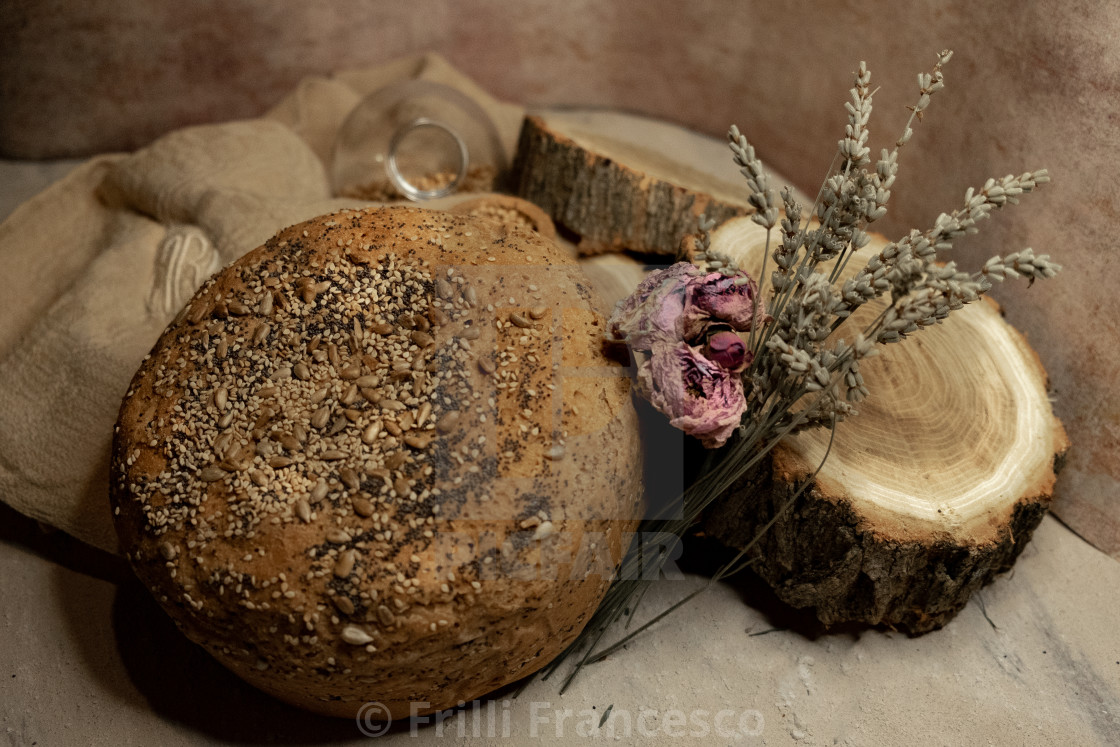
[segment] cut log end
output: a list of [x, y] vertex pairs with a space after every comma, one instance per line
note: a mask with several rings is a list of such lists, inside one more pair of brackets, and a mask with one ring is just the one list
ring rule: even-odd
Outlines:
[[[942, 626], [965, 605], [970, 595], [1014, 562], [1045, 513], [1052, 496], [1055, 474], [1069, 445], [1064, 430], [1051, 411], [1043, 368], [1023, 337], [1003, 320], [995, 303], [988, 301], [968, 305], [941, 324], [915, 334], [910, 340], [880, 348], [880, 355], [863, 363], [862, 374], [872, 396], [859, 406], [859, 414], [838, 425], [832, 448], [810, 488], [783, 512], [790, 497], [824, 460], [829, 434], [813, 430], [784, 440], [759, 470], [745, 478], [708, 511], [704, 530], [731, 547], [745, 547], [772, 517], [781, 515], [751, 550], [759, 573], [791, 606], [811, 607], [825, 624], [852, 621], [888, 625], [916, 635]], [[757, 274], [765, 232], [741, 218], [714, 232], [712, 246], [739, 259], [742, 267]], [[877, 239], [849, 264], [853, 272], [885, 243]], [[862, 328], [859, 315], [844, 327]]]
[[785, 603], [797, 608], [810, 608], [824, 625], [853, 622], [887, 626], [916, 636], [942, 627], [965, 606], [972, 594], [1013, 565], [1046, 512], [1050, 499], [1049, 492], [1023, 498], [1010, 507], [995, 537], [981, 544], [964, 541], [947, 532], [938, 537], [934, 531], [924, 540], [903, 540], [881, 530], [864, 515], [860, 496], [835, 497], [815, 486], [790, 503], [799, 483], [767, 464], [736, 485], [706, 516], [704, 529], [730, 547], [745, 547], [775, 514], [783, 514], [752, 548], [749, 556], [756, 559], [755, 570]]

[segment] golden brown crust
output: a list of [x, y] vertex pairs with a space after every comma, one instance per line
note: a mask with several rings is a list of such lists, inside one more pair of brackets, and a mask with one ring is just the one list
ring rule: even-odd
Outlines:
[[510, 195], [492, 193], [470, 198], [456, 203], [453, 207], [449, 208], [450, 212], [460, 213], [493, 219], [511, 227], [517, 226], [525, 230], [533, 231], [550, 240], [556, 240], [557, 234], [554, 223], [546, 213], [532, 202]]
[[244, 679], [291, 703], [330, 715], [353, 716], [364, 701], [384, 702], [394, 717], [454, 706], [531, 673], [558, 654], [582, 628], [610, 582], [607, 576], [639, 511], [641, 474], [637, 430], [625, 372], [589, 343], [599, 311], [577, 266], [552, 243], [477, 217], [399, 207], [335, 213], [286, 229], [205, 284], [144, 361], [122, 405], [114, 442], [111, 494], [120, 542], [138, 574], [186, 633]]

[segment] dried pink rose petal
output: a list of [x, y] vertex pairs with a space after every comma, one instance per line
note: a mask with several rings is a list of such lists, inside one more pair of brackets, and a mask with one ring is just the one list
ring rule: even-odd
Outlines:
[[724, 321], [737, 331], [749, 331], [756, 311], [760, 316], [759, 321], [765, 321], [765, 312], [760, 300], [756, 302], [757, 286], [747, 273], [740, 271], [732, 275], [725, 275], [721, 273], [710, 273], [690, 280], [688, 297], [685, 304], [685, 338], [690, 339], [698, 326], [713, 320]]
[[633, 350], [650, 350], [655, 342], [683, 339], [683, 313], [690, 279], [699, 274], [699, 269], [688, 263], [677, 263], [665, 269], [652, 272], [642, 281], [634, 292], [617, 306], [608, 324], [609, 333], [616, 341], [626, 341]]
[[637, 388], [640, 394], [648, 399], [654, 407], [669, 417], [671, 425], [699, 439], [706, 448], [716, 448], [723, 445], [734, 433], [739, 424], [746, 405], [742, 381], [738, 375], [706, 358], [696, 349], [683, 342], [655, 344], [646, 361], [639, 365]]
[[738, 334], [728, 331], [720, 331], [708, 337], [704, 352], [706, 357], [726, 369], [733, 372], [740, 372], [751, 362], [751, 356], [745, 344]]
[[649, 274], [632, 294], [618, 305], [608, 325], [610, 335], [617, 341], [625, 341], [635, 350], [649, 350], [655, 341], [684, 340], [695, 343], [703, 337], [708, 326], [714, 321], [724, 322], [740, 332], [749, 330], [756, 312], [763, 321], [766, 313], [760, 303], [755, 307], [757, 287], [749, 275], [740, 271], [732, 275], [717, 273], [704, 273], [690, 263], [681, 262]]

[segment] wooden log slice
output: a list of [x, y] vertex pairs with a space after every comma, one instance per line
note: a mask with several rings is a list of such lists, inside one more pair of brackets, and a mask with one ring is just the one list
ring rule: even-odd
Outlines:
[[[1063, 427], [1052, 413], [1045, 371], [1023, 336], [1004, 321], [996, 304], [986, 299], [953, 313], [944, 323], [919, 332], [903, 342], [880, 347], [880, 354], [860, 366], [871, 396], [859, 406], [859, 414], [838, 425], [831, 453], [811, 486], [750, 551], [757, 571], [791, 606], [812, 608], [824, 624], [854, 621], [892, 626], [916, 635], [941, 627], [964, 606], [972, 593], [1013, 564], [1048, 508], [1057, 471], [1069, 445]], [[818, 429], [785, 439], [755, 473], [746, 476], [708, 511], [703, 529], [730, 547], [743, 548], [782, 507], [825, 457], [829, 434]], [[730, 221], [713, 234], [712, 247], [739, 258], [740, 266], [757, 276], [766, 233], [748, 219]], [[882, 306], [864, 309], [838, 331], [852, 337]], [[886, 242], [877, 237], [847, 265], [853, 273]]]
[[698, 220], [705, 215], [719, 222], [752, 211], [746, 201], [746, 191], [725, 145], [714, 139], [675, 126], [627, 115], [582, 113], [558, 114], [525, 118], [511, 172], [511, 187], [515, 194], [539, 205], [561, 228], [577, 236], [580, 254], [591, 255], [617, 250], [675, 255], [684, 237], [697, 231]]

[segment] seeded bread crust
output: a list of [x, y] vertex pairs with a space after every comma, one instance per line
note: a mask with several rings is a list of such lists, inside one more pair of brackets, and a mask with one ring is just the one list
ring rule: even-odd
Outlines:
[[603, 315], [577, 265], [550, 241], [487, 219], [397, 206], [335, 213], [288, 228], [208, 281], [159, 340], [139, 369], [122, 404], [113, 447], [111, 498], [120, 542], [136, 572], [184, 633], [246, 681], [290, 703], [324, 714], [353, 718], [365, 701], [383, 702], [394, 719], [471, 700], [538, 670], [575, 639], [605, 592], [611, 571], [641, 510], [641, 461], [637, 425], [624, 368], [602, 355]]

